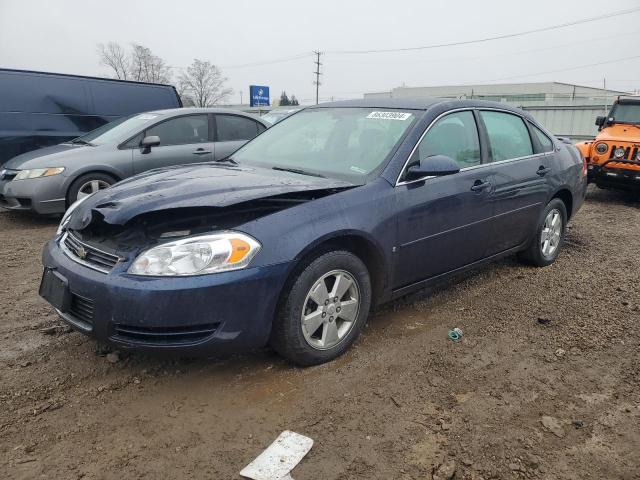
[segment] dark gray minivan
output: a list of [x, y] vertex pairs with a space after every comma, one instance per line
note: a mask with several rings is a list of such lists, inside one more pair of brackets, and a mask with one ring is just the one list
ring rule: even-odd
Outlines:
[[167, 85], [31, 71], [0, 69], [0, 165], [19, 154], [70, 140], [121, 117], [152, 110], [181, 107], [182, 103], [174, 87]]

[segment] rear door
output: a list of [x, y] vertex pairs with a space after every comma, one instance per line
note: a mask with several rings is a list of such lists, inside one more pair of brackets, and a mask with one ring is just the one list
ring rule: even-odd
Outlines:
[[487, 137], [489, 162], [493, 168], [494, 180], [494, 191], [492, 199], [495, 216], [493, 223], [494, 234], [490, 245], [489, 256], [523, 244], [531, 238], [549, 193], [548, 176], [551, 171], [551, 160], [548, 155], [553, 155], [553, 144], [549, 147], [551, 151], [543, 152], [537, 140], [532, 139], [532, 135], [525, 120], [515, 113], [495, 110], [479, 110], [481, 129]]
[[215, 125], [216, 137], [215, 159], [218, 160], [227, 157], [251, 139], [266, 129], [264, 126], [258, 122], [250, 118], [239, 115], [229, 114], [215, 114]]
[[479, 135], [473, 110], [466, 110], [447, 114], [434, 122], [423, 137], [408, 163], [410, 165], [419, 159], [434, 155], [446, 155], [457, 161], [461, 169], [460, 173], [439, 177], [434, 177], [406, 182], [400, 181], [396, 188], [400, 212], [398, 220], [398, 247], [394, 278], [394, 288], [400, 288], [468, 265], [484, 258], [491, 237], [492, 201], [492, 174], [490, 166], [482, 164]]
[[213, 160], [215, 147], [209, 127], [209, 114], [194, 114], [170, 118], [146, 129], [135, 141], [140, 141], [146, 136], [159, 136], [161, 145], [151, 148], [148, 152], [140, 148], [134, 149], [133, 162], [135, 174], [151, 169], [175, 165], [209, 161]]

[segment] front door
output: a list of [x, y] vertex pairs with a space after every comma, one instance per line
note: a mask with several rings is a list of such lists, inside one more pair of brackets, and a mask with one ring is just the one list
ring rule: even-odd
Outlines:
[[461, 168], [460, 173], [439, 177], [434, 177], [406, 182], [401, 181], [396, 188], [401, 213], [398, 220], [397, 260], [394, 277], [394, 288], [400, 288], [468, 265], [485, 257], [491, 234], [492, 205], [491, 200], [493, 190], [491, 166], [482, 164], [478, 131], [473, 112], [469, 110], [447, 114], [432, 124], [415, 151], [409, 164], [432, 155], [446, 155], [456, 160]]
[[143, 149], [134, 149], [133, 160], [134, 173], [138, 173], [152, 169], [175, 165], [214, 160], [215, 145], [211, 138], [209, 126], [209, 117], [205, 114], [196, 114], [177, 117], [164, 121], [147, 129], [142, 136], [158, 136], [160, 140], [160, 145], [151, 148], [147, 151]]

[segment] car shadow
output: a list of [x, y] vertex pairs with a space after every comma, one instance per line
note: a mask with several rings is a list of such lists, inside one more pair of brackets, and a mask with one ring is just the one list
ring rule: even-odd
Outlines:
[[49, 226], [54, 227], [60, 223], [61, 215], [39, 215], [27, 212], [4, 210], [0, 209], [0, 221], [4, 230], [20, 230], [26, 228], [40, 228]]
[[638, 191], [635, 192], [623, 190], [607, 189], [602, 189], [592, 184], [587, 189], [586, 201], [590, 202], [601, 203], [625, 205], [631, 205], [636, 207], [640, 207], [640, 186], [638, 186]]

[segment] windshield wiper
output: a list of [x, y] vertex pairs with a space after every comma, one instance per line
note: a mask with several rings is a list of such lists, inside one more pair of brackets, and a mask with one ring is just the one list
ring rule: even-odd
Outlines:
[[278, 167], [276, 166], [271, 168], [274, 170], [283, 171], [304, 175], [322, 178], [327, 178], [327, 177], [321, 174], [307, 171], [301, 169], [284, 167]]
[[70, 141], [71, 144], [78, 144], [90, 146], [94, 146], [96, 145], [92, 143], [87, 141], [80, 138], [76, 138]]
[[230, 163], [234, 165], [238, 165], [238, 162], [234, 160], [230, 157], [224, 157], [224, 158], [213, 160], [213, 162], [217, 163], [221, 163], [226, 162]]

